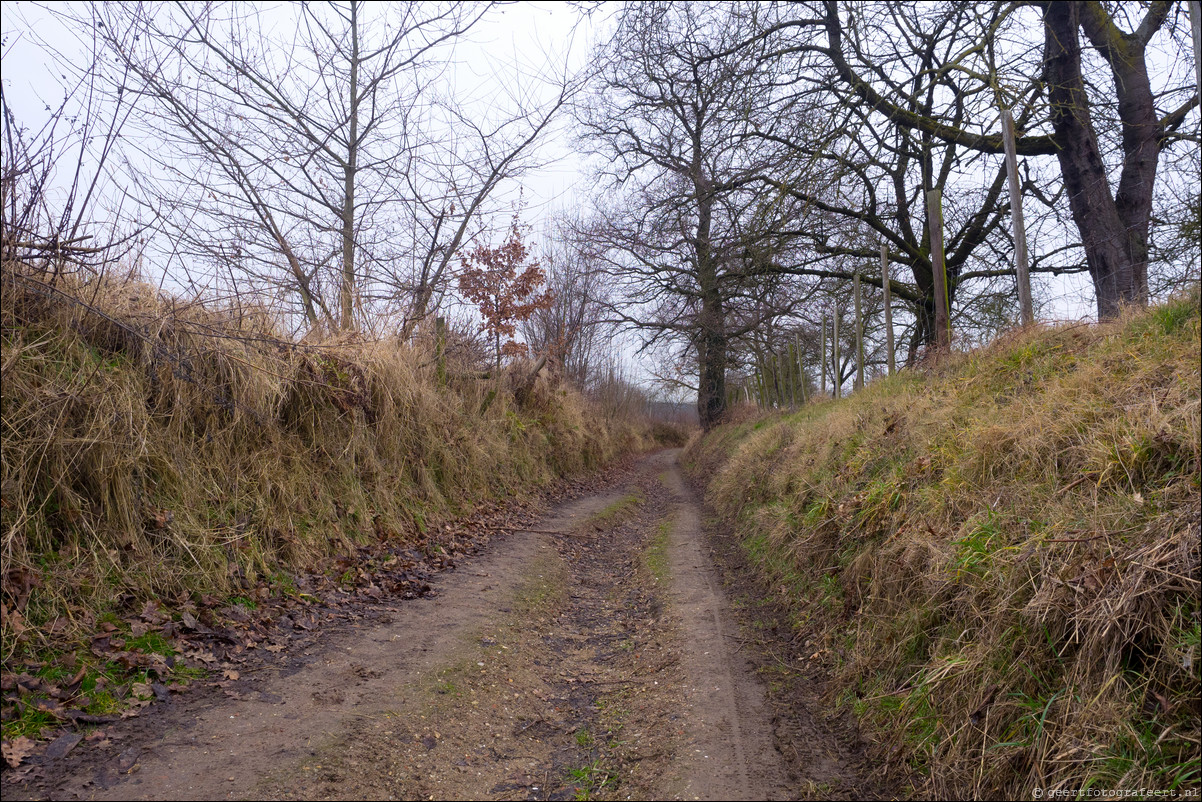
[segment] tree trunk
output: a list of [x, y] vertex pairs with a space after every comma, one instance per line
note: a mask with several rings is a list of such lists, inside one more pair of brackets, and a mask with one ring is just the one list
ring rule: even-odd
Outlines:
[[1078, 29], [1082, 22], [1083, 3], [1048, 3], [1045, 12], [1045, 53], [1053, 129], [1059, 148], [1057, 152], [1074, 221], [1079, 229], [1096, 296], [1099, 319], [1115, 318], [1123, 305], [1147, 303], [1147, 241], [1158, 148], [1157, 137], [1158, 126], [1142, 52], [1133, 58], [1132, 47], [1115, 45], [1106, 53], [1103, 30], [1095, 32], [1094, 43], [1110, 64], [1118, 91], [1124, 153], [1122, 174], [1117, 198], [1111, 195], [1107, 174], [1090, 113], [1081, 70], [1081, 53]]
[[693, 144], [693, 160], [689, 171], [696, 197], [698, 214], [695, 240], [693, 247], [701, 305], [698, 329], [699, 382], [698, 387], [698, 411], [701, 428], [706, 431], [719, 424], [726, 410], [725, 376], [727, 361], [728, 339], [725, 310], [718, 278], [718, 265], [713, 251], [711, 239], [713, 205], [712, 184], [701, 161], [702, 143], [696, 135]]
[[698, 412], [702, 429], [708, 431], [719, 423], [725, 411], [725, 377], [728, 345], [725, 330], [723, 306], [717, 293], [711, 293], [703, 300], [702, 319], [702, 329], [699, 346], [699, 373]]
[[355, 188], [358, 148], [358, 107], [360, 98], [358, 94], [359, 46], [357, 18], [358, 4], [352, 2], [350, 8], [351, 47], [349, 100], [350, 106], [347, 157], [344, 166], [344, 193], [342, 207], [342, 273], [340, 291], [341, 329], [348, 332], [354, 328], [355, 238]]

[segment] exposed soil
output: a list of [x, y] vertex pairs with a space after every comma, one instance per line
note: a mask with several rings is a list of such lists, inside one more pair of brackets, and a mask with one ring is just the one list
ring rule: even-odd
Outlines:
[[722, 538], [703, 533], [700, 508], [675, 467], [675, 450], [640, 459], [623, 477], [560, 504], [528, 529], [493, 538], [485, 550], [430, 580], [435, 593], [427, 598], [365, 597], [350, 622], [322, 624], [316, 638], [297, 640], [240, 671], [108, 728], [58, 760], [43, 760], [36, 775], [5, 780], [3, 798], [198, 799], [231, 798], [326, 799], [775, 799], [879, 796], [850, 724], [821, 713], [817, 679], [808, 675], [803, 653], [773, 611], [754, 601], [765, 596]]

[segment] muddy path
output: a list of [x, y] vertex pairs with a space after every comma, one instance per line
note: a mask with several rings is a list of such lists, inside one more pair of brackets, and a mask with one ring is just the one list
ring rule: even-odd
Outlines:
[[485, 551], [435, 579], [437, 596], [406, 601], [380, 598], [360, 620], [331, 629], [305, 647], [118, 725], [44, 770], [37, 786], [5, 783], [4, 798], [77, 799], [779, 799], [877, 796], [880, 792], [851, 730], [819, 709], [819, 687], [790, 648], [787, 632], [755, 600], [753, 580], [702, 526], [702, 512], [675, 465], [675, 450], [642, 458], [620, 481], [559, 505], [531, 527], [494, 540]]

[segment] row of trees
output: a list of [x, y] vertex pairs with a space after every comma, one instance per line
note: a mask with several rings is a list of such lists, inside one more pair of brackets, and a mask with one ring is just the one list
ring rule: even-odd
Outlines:
[[[148, 256], [185, 288], [267, 300], [304, 332], [383, 328], [407, 336], [452, 294], [482, 309], [495, 362], [521, 349], [511, 341], [519, 324], [534, 353], [552, 356], [581, 385], [596, 379], [618, 326], [636, 327], [662, 362], [663, 379], [696, 389], [702, 425], [717, 423], [729, 402], [728, 381], [746, 382], [759, 366], [787, 350], [809, 367], [830, 355], [829, 374], [836, 387], [856, 370], [850, 346], [823, 354], [821, 323], [847, 309], [853, 275], [864, 279], [866, 360], [885, 365], [879, 316], [884, 286], [903, 307], [910, 361], [935, 340], [935, 287], [927, 191], [942, 189], [947, 294], [966, 337], [985, 337], [1015, 317], [1011, 235], [999, 119], [1003, 107], [1014, 112], [1034, 275], [1089, 274], [1103, 319], [1169, 285], [1198, 260], [1197, 98], [1182, 3], [1068, 3], [654, 2], [622, 5], [582, 76], [547, 64], [483, 103], [456, 94], [456, 53], [493, 9], [485, 2], [384, 3], [347, 1], [263, 9], [244, 4], [109, 4], [49, 9], [55, 23], [75, 33], [88, 58], [60, 54], [59, 66], [85, 99], [77, 115], [58, 110], [78, 145], [76, 180], [64, 206], [52, 212], [40, 191], [65, 140], [61, 128], [24, 132], [4, 99], [5, 253], [20, 259], [72, 252], [86, 258], [84, 210], [105, 199], [108, 220], [129, 220]], [[601, 166], [594, 212], [554, 230], [536, 268], [515, 222], [505, 243], [493, 248], [488, 230], [507, 184], [540, 163], [540, 144], [567, 110], [575, 117], [578, 144]], [[102, 176], [118, 176], [119, 193], [99, 191]]]
[[[622, 8], [612, 37], [598, 51], [589, 95], [577, 108], [582, 142], [597, 158], [612, 194], [593, 230], [613, 281], [623, 288], [612, 307], [615, 315], [646, 330], [648, 342], [674, 347], [681, 360], [694, 360], [702, 425], [717, 423], [726, 407], [728, 371], [750, 373], [755, 353], [778, 352], [804, 335], [815, 357], [818, 318], [857, 271], [904, 303], [912, 315], [909, 357], [934, 340], [935, 281], [925, 200], [928, 189], [943, 189], [948, 294], [966, 324], [1013, 310], [1012, 247], [999, 118], [1002, 107], [1014, 111], [1034, 245], [1032, 274], [1089, 273], [1102, 319], [1149, 298], [1154, 212], [1176, 202], [1197, 220], [1197, 95], [1181, 3], [844, 3], [828, 1], [796, 3], [645, 3]], [[1159, 241], [1189, 256], [1153, 265], [1170, 276], [1197, 256], [1197, 244], [1169, 223], [1157, 229]], [[1169, 192], [1156, 193], [1161, 155], [1188, 140], [1191, 163], [1169, 177]], [[884, 276], [873, 266], [881, 244], [904, 278]]]

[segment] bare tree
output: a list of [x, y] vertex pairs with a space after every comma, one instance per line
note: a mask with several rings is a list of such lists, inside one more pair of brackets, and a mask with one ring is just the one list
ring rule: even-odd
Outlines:
[[[490, 119], [482, 117], [480, 108], [465, 109], [448, 98], [441, 104], [446, 117], [436, 130], [455, 134], [440, 137], [432, 130], [413, 151], [405, 176], [407, 196], [413, 199], [408, 218], [413, 230], [409, 258], [395, 258], [381, 278], [395, 295], [405, 299], [402, 335], [407, 337], [438, 303], [440, 297], [449, 287], [457, 253], [477, 234], [491, 197], [504, 182], [514, 179], [539, 163], [535, 149], [563, 108], [580, 87], [580, 82], [563, 72], [529, 76], [530, 87], [513, 87], [510, 104], [492, 104], [502, 110]], [[549, 90], [548, 97], [539, 97], [539, 89]]]
[[593, 89], [578, 113], [584, 144], [600, 157], [602, 175], [624, 193], [602, 210], [606, 223], [594, 230], [620, 292], [610, 310], [619, 318], [644, 330], [649, 346], [667, 341], [685, 345], [696, 357], [699, 420], [705, 429], [717, 424], [726, 407], [725, 376], [731, 342], [759, 324], [767, 312], [757, 307], [754, 289], [770, 262], [756, 255], [775, 248], [780, 221], [797, 217], [796, 204], [787, 195], [770, 204], [748, 190], [752, 176], [764, 173], [769, 155], [750, 145], [749, 132], [767, 123], [766, 100], [773, 88], [773, 75], [761, 69], [760, 53], [743, 48], [715, 56], [749, 34], [742, 6], [650, 3], [624, 8], [612, 39], [600, 50]]
[[296, 299], [309, 327], [352, 329], [364, 303], [380, 302], [402, 313], [401, 333], [408, 335], [450, 285], [455, 256], [483, 224], [489, 198], [502, 183], [531, 165], [530, 152], [574, 88], [563, 76], [532, 76], [530, 83], [553, 84], [550, 101], [530, 86], [515, 87], [511, 104], [490, 116], [434, 89], [450, 68], [450, 47], [481, 19], [490, 6], [457, 2], [377, 5], [352, 2], [303, 5], [277, 11], [232, 5], [107, 8], [101, 29], [105, 42], [136, 78], [112, 91], [147, 98], [146, 168], [139, 171], [147, 200], [179, 251], [211, 262], [232, 279], [265, 289], [279, 288]]
[[[807, 47], [825, 58], [841, 82], [860, 102], [899, 126], [939, 142], [983, 153], [1002, 153], [1003, 146], [994, 111], [999, 102], [1013, 106], [1024, 130], [1016, 143], [1019, 154], [1055, 157], [1095, 290], [1099, 317], [1113, 317], [1125, 303], [1145, 303], [1148, 292], [1148, 243], [1160, 151], [1183, 137], [1180, 130], [1200, 101], [1189, 77], [1170, 75], [1177, 83], [1153, 85], [1146, 54], [1155, 36], [1171, 37], [1173, 2], [1161, 1], [1142, 7], [1086, 2], [1029, 4], [996, 3], [972, 14], [961, 48], [949, 51], [933, 66], [947, 90], [963, 100], [963, 114], [913, 107], [904, 86], [889, 85], [865, 43], [884, 37], [906, 38], [906, 31], [890, 27], [858, 28], [856, 8], [830, 0], [812, 5], [806, 17], [782, 22], [781, 26], [818, 28], [823, 39]], [[1112, 80], [1112, 94], [1106, 95], [1098, 83], [1086, 83], [1083, 70], [1089, 61], [1079, 42], [1082, 31]], [[1114, 108], [1112, 136], [1097, 123]], [[1042, 49], [1032, 46], [1032, 30], [1042, 32]]]
[[346, 330], [354, 327], [356, 296], [370, 262], [377, 257], [375, 223], [403, 200], [398, 188], [405, 163], [406, 108], [416, 100], [420, 81], [434, 52], [468, 30], [484, 13], [456, 3], [408, 5], [369, 10], [360, 2], [299, 5], [282, 12], [239, 5], [106, 6], [97, 25], [108, 48], [132, 74], [128, 84], [114, 86], [115, 96], [130, 92], [147, 99], [147, 137], [141, 142], [152, 167], [149, 198], [161, 220], [194, 255], [205, 255], [232, 273], [260, 264], [259, 277], [279, 281], [274, 266], [280, 258], [310, 326], [323, 322]]
[[[124, 233], [101, 213], [101, 207], [112, 199], [114, 153], [134, 106], [128, 102], [107, 103], [103, 89], [104, 70], [102, 49], [94, 40], [85, 42], [82, 60], [73, 63], [51, 47], [45, 52], [60, 68], [62, 98], [54, 105], [45, 101], [46, 120], [34, 130], [27, 128], [0, 85], [0, 257], [6, 264], [33, 267], [46, 275], [52, 285], [65, 267], [86, 265], [98, 269], [119, 256], [138, 231], [136, 227]], [[7, 66], [13, 66], [12, 50], [20, 36], [10, 39], [6, 33], [0, 57]]]
[[[917, 322], [910, 341], [911, 359], [920, 345], [934, 341], [935, 287], [925, 198], [927, 189], [945, 189], [943, 211], [949, 303], [973, 281], [988, 293], [996, 280], [1011, 273], [1004, 265], [1011, 246], [1003, 160], [894, 124], [848, 90], [835, 71], [813, 56], [813, 28], [761, 16], [758, 23], [769, 32], [765, 60], [790, 65], [776, 71], [793, 75], [793, 91], [780, 94], [775, 108], [779, 122], [772, 129], [758, 129], [753, 135], [771, 140], [788, 154], [789, 164], [760, 177], [770, 193], [785, 193], [801, 201], [809, 211], [804, 225], [792, 225], [784, 232], [794, 240], [776, 255], [779, 269], [842, 283], [858, 270], [865, 282], [880, 286], [879, 247], [884, 242], [891, 261], [905, 265], [914, 283], [891, 282], [892, 295], [908, 305]], [[974, 98], [957, 90], [955, 71], [947, 66], [966, 43], [966, 33], [974, 31], [979, 9], [966, 5], [931, 6], [899, 4], [860, 5], [846, 11], [857, 50], [876, 81], [890, 88], [899, 104], [916, 113], [962, 122], [978, 110]], [[1035, 251], [1032, 273], [1084, 272], [1084, 265], [1066, 256], [1062, 241]], [[1047, 187], [1048, 177], [1028, 172], [1026, 182], [1030, 194], [1053, 208], [1059, 194]], [[900, 32], [894, 38], [869, 33], [884, 30]]]
[[610, 299], [596, 250], [586, 237], [574, 237], [574, 230], [579, 230], [579, 223], [561, 220], [547, 232], [540, 262], [546, 274], [546, 285], [551, 294], [551, 304], [537, 310], [521, 325], [524, 337], [533, 354], [546, 354], [558, 364], [569, 381], [583, 389], [592, 386], [602, 370], [607, 343], [617, 334], [614, 324], [607, 319], [604, 309]]

